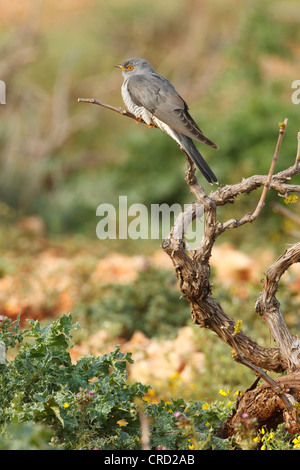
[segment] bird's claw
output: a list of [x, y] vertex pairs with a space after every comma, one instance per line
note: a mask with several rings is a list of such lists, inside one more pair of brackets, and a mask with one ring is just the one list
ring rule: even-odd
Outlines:
[[144, 118], [138, 117], [136, 119], [136, 123], [138, 126], [141, 122], [142, 123], [146, 124], [148, 128], [151, 128], [156, 127], [155, 124], [148, 124], [142, 119]]

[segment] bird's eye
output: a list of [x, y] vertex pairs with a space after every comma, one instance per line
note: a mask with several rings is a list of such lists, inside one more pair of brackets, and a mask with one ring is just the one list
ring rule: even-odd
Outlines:
[[131, 71], [132, 69], [133, 71], [133, 66], [129, 65], [127, 68], [127, 70]]

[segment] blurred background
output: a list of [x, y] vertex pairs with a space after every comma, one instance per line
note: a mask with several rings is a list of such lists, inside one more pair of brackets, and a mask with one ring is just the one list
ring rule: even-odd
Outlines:
[[[174, 142], [160, 131], [148, 128], [98, 106], [77, 102], [78, 98], [94, 98], [115, 106], [123, 106], [120, 90], [123, 78], [114, 65], [134, 56], [146, 58], [157, 71], [168, 78], [188, 103], [192, 115], [206, 135], [220, 146], [219, 152], [202, 146], [202, 153], [222, 184], [238, 183], [243, 178], [268, 171], [278, 137], [278, 124], [287, 117], [289, 121], [276, 170], [283, 169], [293, 164], [297, 148], [297, 134], [300, 129], [300, 106], [292, 103], [292, 82], [300, 78], [300, 18], [298, 1], [218, 0], [209, 1], [167, 0], [160, 2], [133, 0], [25, 0], [21, 2], [0, 0], [0, 79], [6, 83], [6, 105], [0, 105], [1, 128], [0, 133], [0, 302], [3, 314], [14, 317], [21, 310], [22, 316], [44, 318], [69, 311], [87, 327], [104, 327], [120, 338], [131, 338], [136, 326], [149, 337], [158, 332], [168, 335], [189, 322], [189, 310], [179, 297], [173, 273], [166, 259], [160, 254], [159, 241], [98, 240], [96, 236], [96, 207], [104, 202], [118, 205], [119, 195], [128, 195], [128, 204], [187, 203], [193, 200], [185, 181], [186, 160]], [[274, 211], [271, 203], [275, 202], [286, 208], [283, 198], [271, 192], [259, 222], [228, 233], [218, 243], [227, 243], [228, 265], [239, 265], [230, 284], [238, 299], [232, 304], [227, 292], [219, 291], [232, 316], [241, 309], [240, 303], [256, 297], [257, 288], [245, 288], [245, 282], [253, 281], [253, 266], [258, 283], [269, 263], [290, 244], [297, 240], [299, 229], [291, 220]], [[260, 195], [260, 191], [240, 199], [238, 204], [220, 209], [219, 219], [238, 217], [254, 208]], [[299, 201], [287, 208], [295, 215], [299, 214]], [[297, 327], [295, 316], [290, 315], [291, 325]], [[199, 174], [205, 189], [211, 189]], [[267, 331], [257, 337], [269, 337]], [[255, 323], [253, 312], [248, 319]], [[262, 264], [257, 268], [258, 257]]]

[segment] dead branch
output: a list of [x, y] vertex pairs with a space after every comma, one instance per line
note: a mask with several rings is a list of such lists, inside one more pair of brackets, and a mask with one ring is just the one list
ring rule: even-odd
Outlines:
[[[247, 417], [246, 420], [250, 421], [255, 420], [254, 428], [259, 429], [265, 426], [268, 430], [275, 429], [280, 423], [285, 422], [288, 431], [292, 434], [299, 434], [299, 428], [298, 417], [295, 409], [288, 411], [278, 393], [274, 393], [274, 389], [266, 382], [259, 386], [256, 383], [254, 387], [250, 387], [247, 391], [238, 398], [237, 405], [232, 415], [221, 426], [219, 432], [219, 437], [226, 438], [235, 434], [237, 425], [245, 425], [245, 413]], [[276, 383], [284, 393], [290, 404], [288, 408], [300, 400], [300, 378], [299, 372], [281, 376], [276, 379]]]
[[[185, 176], [191, 191], [198, 201], [203, 204], [206, 220], [204, 235], [200, 246], [191, 257], [187, 255], [183, 241], [175, 241], [173, 235], [176, 231], [176, 224], [162, 246], [172, 259], [179, 279], [182, 292], [190, 304], [193, 321], [203, 327], [213, 330], [218, 336], [235, 350], [235, 359], [251, 369], [256, 375], [264, 380], [278, 397], [283, 407], [282, 414], [290, 431], [299, 432], [300, 428], [298, 416], [293, 407], [293, 398], [289, 398], [278, 384], [263, 371], [262, 367], [268, 370], [274, 370], [274, 358], [279, 370], [279, 363], [285, 370], [292, 371], [300, 367], [300, 343], [298, 339], [291, 336], [286, 326], [276, 302], [275, 295], [281, 275], [293, 262], [298, 262], [299, 256], [297, 245], [291, 248], [273, 268], [266, 278], [270, 281], [271, 274], [276, 273], [274, 288], [269, 290], [269, 282], [266, 281], [261, 298], [266, 291], [273, 302], [275, 315], [271, 316], [269, 307], [270, 301], [263, 304], [268, 304], [261, 314], [269, 327], [278, 348], [273, 348], [273, 354], [276, 350], [276, 360], [268, 348], [260, 350], [257, 344], [241, 332], [234, 334], [234, 324], [231, 318], [226, 315], [219, 303], [211, 298], [209, 279], [210, 275], [209, 258], [216, 238], [229, 228], [237, 228], [246, 223], [251, 223], [258, 218], [265, 204], [267, 193], [271, 188], [286, 195], [290, 192], [295, 191], [300, 192], [300, 186], [287, 184], [291, 177], [299, 173], [299, 135], [296, 163], [285, 171], [274, 175], [274, 171], [287, 123], [287, 118], [280, 126], [278, 139], [269, 172], [266, 177], [256, 176], [243, 180], [241, 184], [218, 189], [215, 193], [207, 195], [197, 180], [193, 164], [188, 160], [188, 170]], [[239, 219], [231, 219], [222, 224], [216, 220], [216, 207], [228, 202], [232, 203], [239, 194], [247, 194], [264, 185], [261, 196], [254, 211], [245, 215]], [[256, 304], [257, 311], [260, 303]]]
[[[261, 369], [281, 371], [280, 369], [291, 371], [297, 368], [300, 363], [300, 342], [291, 336], [285, 324], [279, 308], [275, 309], [275, 319], [270, 315], [269, 309], [265, 308], [265, 320], [279, 348], [261, 348], [246, 335], [242, 332], [234, 333], [235, 326], [233, 321], [223, 310], [220, 304], [211, 298], [209, 279], [210, 275], [209, 259], [211, 251], [217, 237], [230, 228], [237, 228], [246, 223], [251, 223], [258, 218], [265, 204], [267, 194], [270, 189], [275, 189], [286, 196], [291, 192], [300, 192], [300, 186], [286, 183], [299, 172], [299, 134], [297, 155], [295, 164], [286, 170], [274, 175], [275, 166], [278, 159], [281, 145], [288, 121], [286, 120], [280, 126], [278, 139], [269, 172], [267, 176], [254, 176], [244, 180], [238, 185], [222, 187], [215, 192], [207, 195], [196, 178], [194, 165], [188, 160], [188, 169], [186, 175], [186, 180], [198, 202], [203, 204], [206, 220], [204, 235], [200, 247], [189, 257], [186, 251], [183, 240], [174, 240], [177, 221], [162, 246], [172, 259], [180, 282], [181, 290], [191, 306], [191, 313], [194, 323], [214, 331], [224, 341], [234, 349], [235, 353], [234, 358], [252, 370], [256, 375], [264, 380], [278, 398], [281, 411], [281, 418], [285, 420], [288, 429], [292, 432], [299, 432], [300, 428], [298, 415], [293, 406], [296, 398], [290, 397], [279, 385]], [[238, 195], [249, 193], [263, 185], [262, 194], [254, 211], [245, 215], [239, 219], [231, 219], [223, 223], [216, 221], [216, 206], [228, 203], [233, 203]], [[286, 256], [281, 273], [295, 260], [295, 256], [290, 256], [292, 248]], [[275, 304], [276, 283], [275, 290], [269, 294]], [[254, 415], [259, 414], [259, 410], [253, 407]], [[277, 264], [274, 269], [278, 272]], [[264, 291], [268, 292], [268, 286]]]
[[264, 286], [259, 298], [256, 303], [255, 308], [257, 312], [267, 324], [272, 335], [275, 341], [279, 346], [289, 365], [289, 371], [293, 371], [300, 368], [300, 343], [299, 339], [292, 336], [287, 328], [280, 310], [280, 305], [275, 295], [278, 289], [278, 284], [280, 279], [283, 274], [291, 265], [300, 261], [300, 243], [296, 243], [281, 256], [276, 261], [267, 271], [265, 275]]
[[[110, 110], [114, 111], [122, 115], [130, 118], [133, 119], [138, 122], [147, 125], [142, 119], [137, 119], [135, 115], [124, 109], [119, 107], [115, 107], [111, 105], [101, 102], [93, 98], [78, 98], [78, 102], [86, 102], [98, 105]], [[154, 125], [151, 127], [155, 127]]]
[[[273, 391], [275, 396], [280, 400], [283, 407], [283, 414], [287, 427], [290, 431], [293, 430], [293, 433], [298, 433], [300, 430], [300, 420], [297, 411], [294, 407], [294, 405], [297, 401], [294, 396], [286, 393], [283, 388], [264, 371], [243, 357], [237, 346], [233, 334], [232, 339], [232, 344], [235, 351], [234, 359], [238, 362], [244, 365], [249, 368], [254, 372], [257, 377], [263, 379], [270, 387]], [[251, 387], [252, 391], [255, 387]], [[231, 421], [231, 418], [226, 422]], [[258, 385], [256, 381], [255, 386]]]
[[[194, 322], [216, 332], [222, 340], [231, 346], [234, 323], [224, 312], [218, 302], [212, 299], [209, 280], [210, 274], [209, 260], [216, 238], [229, 228], [237, 228], [244, 224], [253, 222], [259, 215], [265, 202], [267, 192], [273, 185], [275, 178], [277, 189], [281, 189], [281, 184], [300, 171], [294, 165], [284, 173], [274, 175], [274, 170], [287, 123], [286, 119], [284, 124], [280, 126], [279, 135], [275, 151], [269, 173], [267, 177], [259, 177], [255, 176], [242, 181], [239, 185], [227, 186], [207, 195], [197, 180], [194, 167], [190, 161], [186, 177], [191, 191], [199, 203], [203, 204], [206, 218], [204, 236], [198, 249], [189, 257], [185, 249], [183, 240], [175, 240], [173, 235], [176, 231], [176, 222], [170, 234], [163, 243], [162, 247], [170, 256], [175, 266], [177, 275], [180, 280], [181, 290], [190, 304]], [[239, 333], [235, 339], [237, 346], [247, 360], [257, 366], [268, 370], [289, 369], [289, 361], [287, 354], [283, 354], [279, 343], [279, 349], [274, 364], [274, 357], [270, 356], [270, 351], [266, 349], [258, 353], [257, 345], [243, 334]], [[231, 219], [223, 223], [216, 221], [216, 207], [227, 202], [232, 202], [237, 195], [251, 192], [260, 186], [264, 186], [261, 197], [253, 213], [246, 214], [240, 219]], [[293, 185], [293, 189], [300, 191], [300, 186]], [[265, 357], [262, 361], [261, 353]]]
[[[268, 376], [264, 370], [276, 372], [287, 372], [292, 374], [300, 369], [300, 340], [293, 338], [289, 332], [279, 308], [279, 304], [275, 296], [281, 276], [290, 265], [300, 260], [300, 244], [295, 244], [270, 267], [266, 274], [264, 287], [255, 307], [268, 326], [278, 347], [263, 348], [242, 331], [236, 331], [236, 322], [224, 311], [219, 302], [212, 298], [211, 292], [209, 260], [216, 238], [229, 229], [233, 229], [254, 221], [259, 217], [265, 204], [267, 193], [271, 190], [275, 190], [281, 195], [287, 195], [292, 192], [300, 192], [300, 185], [290, 184], [290, 179], [300, 173], [300, 132], [298, 136], [298, 145], [295, 163], [284, 171], [275, 173], [275, 167], [279, 157], [281, 145], [288, 121], [286, 118], [280, 125], [278, 138], [268, 175], [255, 175], [243, 180], [238, 184], [220, 187], [215, 191], [207, 194], [197, 180], [195, 166], [187, 155], [188, 166], [185, 179], [197, 201], [193, 203], [198, 209], [202, 206], [205, 219], [204, 233], [198, 248], [192, 251], [188, 251], [184, 238], [186, 227], [183, 220], [192, 220], [198, 214], [189, 207], [178, 216], [170, 233], [162, 243], [162, 247], [172, 260], [182, 293], [190, 305], [192, 319], [195, 324], [213, 331], [223, 341], [234, 349], [234, 358], [252, 370], [259, 377], [263, 379], [271, 391], [271, 397], [277, 396], [276, 405], [267, 416], [259, 407], [262, 391], [258, 388], [250, 391], [257, 394], [258, 399], [251, 403], [254, 417], [260, 413], [264, 416], [261, 421], [268, 420], [268, 416], [281, 411], [281, 417], [276, 416], [275, 421], [285, 419], [287, 427], [292, 432], [299, 432], [300, 428], [298, 416], [292, 404], [300, 398], [300, 371], [297, 379], [299, 386], [294, 397], [287, 380], [283, 389], [279, 383]], [[262, 193], [254, 210], [239, 219], [232, 219], [222, 222], [217, 220], [217, 207], [229, 203], [233, 204], [238, 196], [250, 193], [263, 186]], [[116, 108], [93, 99], [81, 99], [77, 101], [85, 101], [96, 104], [136, 120], [135, 116], [120, 108]], [[233, 432], [235, 420], [241, 417], [240, 402], [233, 416], [224, 426], [224, 437]], [[247, 391], [244, 400], [249, 408]]]

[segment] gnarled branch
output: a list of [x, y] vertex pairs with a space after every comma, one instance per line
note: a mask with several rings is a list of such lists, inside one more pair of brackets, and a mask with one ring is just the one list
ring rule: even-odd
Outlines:
[[[295, 163], [287, 169], [276, 174], [275, 166], [279, 156], [282, 140], [289, 120], [285, 119], [280, 125], [278, 139], [268, 175], [255, 175], [243, 180], [238, 184], [220, 187], [215, 191], [207, 194], [197, 180], [194, 164], [186, 154], [188, 165], [186, 173], [186, 180], [195, 199], [194, 207], [190, 206], [178, 216], [170, 233], [162, 243], [162, 247], [172, 260], [182, 293], [190, 305], [193, 322], [201, 327], [212, 330], [235, 351], [235, 359], [251, 369], [256, 375], [264, 380], [278, 399], [287, 427], [293, 432], [300, 432], [300, 426], [298, 416], [292, 404], [300, 398], [300, 376], [298, 377], [299, 387], [295, 387], [294, 398], [290, 387], [282, 387], [279, 381], [274, 381], [262, 369], [275, 372], [294, 371], [300, 369], [300, 340], [292, 337], [286, 326], [275, 295], [281, 275], [289, 266], [300, 259], [300, 244], [296, 244], [288, 250], [267, 271], [263, 290], [256, 304], [256, 310], [266, 322], [278, 347], [272, 348], [262, 347], [242, 331], [236, 331], [236, 323], [211, 296], [210, 271], [209, 261], [214, 243], [219, 236], [227, 230], [237, 228], [247, 223], [251, 223], [259, 217], [263, 209], [268, 191], [275, 190], [281, 195], [287, 195], [292, 192], [300, 192], [300, 185], [290, 184], [290, 179], [300, 173], [300, 132], [298, 136], [298, 145]], [[236, 202], [237, 196], [250, 193], [263, 186], [262, 193], [255, 209], [239, 219], [231, 219], [223, 222], [217, 221], [217, 207]], [[186, 227], [185, 221], [195, 218], [201, 206], [205, 217], [204, 233], [198, 249], [190, 251], [184, 239]], [[120, 108], [116, 108], [93, 99], [79, 99], [79, 101], [85, 101], [99, 105], [136, 120], [135, 116]], [[239, 419], [240, 408], [224, 426], [226, 436], [233, 432], [234, 420]], [[262, 410], [256, 409], [258, 399], [252, 405], [254, 415], [259, 415]], [[246, 404], [249, 396], [246, 391], [244, 400]], [[251, 389], [249, 393], [260, 393], [257, 388], [255, 392]]]
[[272, 266], [267, 271], [265, 275], [264, 286], [259, 298], [256, 303], [255, 309], [266, 323], [275, 341], [279, 346], [288, 364], [288, 368], [291, 372], [300, 368], [300, 343], [299, 339], [292, 336], [287, 328], [280, 310], [280, 305], [275, 295], [278, 289], [278, 284], [282, 275], [291, 265], [300, 261], [300, 243], [296, 243], [274, 262]]

